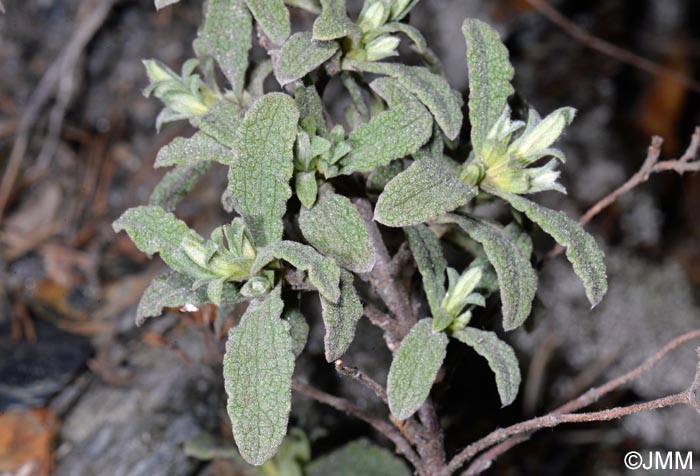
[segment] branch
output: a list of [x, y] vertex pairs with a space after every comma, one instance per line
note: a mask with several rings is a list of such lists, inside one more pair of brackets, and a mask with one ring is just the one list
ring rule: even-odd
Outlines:
[[689, 340], [700, 339], [700, 330], [694, 330], [680, 336], [668, 343], [639, 366], [599, 387], [591, 389], [577, 398], [570, 401], [544, 416], [536, 418], [501, 429], [496, 430], [460, 451], [446, 467], [440, 476], [450, 476], [462, 466], [471, 460], [478, 454], [491, 448], [489, 452], [485, 453], [467, 469], [463, 476], [477, 474], [490, 466], [493, 460], [519, 443], [527, 440], [531, 434], [541, 429], [553, 427], [565, 423], [591, 422], [612, 420], [634, 413], [662, 408], [679, 404], [689, 404], [700, 414], [700, 405], [697, 401], [696, 396], [700, 383], [700, 348], [698, 352], [698, 363], [693, 381], [688, 390], [669, 396], [643, 403], [590, 413], [571, 413], [595, 402], [603, 396], [637, 378], [650, 370], [670, 352]]
[[[679, 159], [659, 160], [663, 139], [658, 136], [653, 136], [644, 161], [640, 169], [622, 185], [593, 205], [578, 221], [582, 226], [589, 222], [603, 210], [614, 203], [618, 198], [649, 179], [651, 175], [667, 171], [673, 171], [681, 175], [687, 172], [700, 172], [700, 160], [698, 160], [698, 151], [700, 147], [700, 127], [696, 127], [691, 137], [690, 145]], [[545, 256], [545, 261], [558, 256], [564, 249], [561, 245], [557, 245]]]
[[584, 45], [622, 62], [630, 65], [655, 76], [664, 76], [696, 92], [700, 92], [700, 82], [672, 69], [657, 64], [645, 58], [590, 34], [570, 20], [552, 6], [545, 0], [526, 0], [530, 5], [572, 37]]
[[398, 334], [394, 333], [392, 341], [400, 341], [416, 322], [416, 317], [410, 304], [411, 300], [407, 289], [399, 285], [391, 257], [384, 243], [379, 230], [373, 219], [373, 211], [370, 203], [363, 199], [356, 199], [354, 203], [366, 224], [370, 239], [376, 251], [377, 258], [374, 268], [368, 275], [370, 282], [400, 325]]
[[422, 463], [420, 459], [406, 439], [388, 423], [382, 420], [376, 418], [366, 413], [361, 409], [352, 403], [344, 399], [333, 396], [299, 381], [294, 379], [292, 386], [293, 390], [297, 392], [336, 409], [337, 410], [364, 421], [395, 444], [397, 451], [405, 456], [408, 461], [417, 469], [420, 474], [423, 474]]
[[344, 365], [341, 359], [337, 359], [334, 363], [336, 371], [340, 374], [351, 378], [370, 390], [385, 403], [389, 404], [385, 390], [381, 385], [365, 374], [359, 369], [355, 367], [348, 367]]

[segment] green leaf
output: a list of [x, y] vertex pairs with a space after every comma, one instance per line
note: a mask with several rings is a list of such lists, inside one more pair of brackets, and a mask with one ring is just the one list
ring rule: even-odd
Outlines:
[[[212, 435], [208, 433], [201, 433], [185, 441], [184, 451], [187, 456], [204, 461], [208, 461], [216, 459], [224, 459], [231, 460], [239, 464], [245, 464], [249, 469], [254, 469], [244, 462], [236, 448], [231, 444], [226, 445], [220, 442]], [[249, 476], [253, 473], [249, 470], [248, 474], [244, 472], [241, 476]]]
[[286, 201], [291, 195], [291, 189], [288, 183], [293, 173], [293, 145], [296, 138], [299, 114], [293, 99], [284, 93], [270, 93], [257, 100], [247, 112], [238, 130], [235, 147], [237, 157], [230, 169], [228, 190], [232, 204], [236, 210], [245, 220], [256, 246], [263, 246], [281, 240], [283, 231], [282, 218], [286, 210]]
[[354, 276], [349, 272], [341, 269], [340, 280], [340, 297], [336, 303], [321, 297], [322, 311], [322, 316], [325, 328], [324, 346], [325, 350], [325, 356], [328, 362], [332, 362], [339, 358], [343, 355], [354, 339], [357, 323], [363, 314], [363, 308], [353, 284]]
[[172, 170], [166, 173], [158, 184], [154, 189], [149, 199], [149, 205], [158, 206], [168, 211], [174, 210], [179, 202], [192, 190], [199, 180], [212, 166], [212, 162], [200, 162], [189, 165], [178, 165]]
[[523, 213], [531, 220], [536, 223], [559, 243], [566, 248], [566, 256], [573, 266], [574, 270], [583, 282], [588, 300], [594, 308], [602, 299], [606, 293], [608, 287], [604, 254], [592, 236], [584, 230], [580, 224], [567, 216], [564, 212], [551, 210], [521, 196], [504, 192], [498, 192], [497, 195], [507, 201], [517, 210]]
[[398, 350], [395, 354], [389, 372], [387, 386], [387, 394], [391, 413], [397, 420], [405, 420], [415, 413], [427, 398], [434, 381], [445, 357], [448, 340], [447, 336], [441, 332], [436, 333], [432, 331], [433, 323], [430, 317], [419, 321], [404, 338]]
[[385, 166], [381, 166], [374, 168], [367, 177], [366, 186], [368, 191], [376, 194], [381, 193], [387, 184], [398, 174], [403, 171], [403, 165], [402, 161], [395, 161]]
[[285, 437], [291, 405], [291, 388], [294, 359], [289, 324], [280, 318], [283, 307], [279, 287], [265, 299], [253, 301], [242, 318], [240, 323], [229, 332], [224, 359], [224, 380], [228, 401], [227, 410], [232, 424], [234, 439], [243, 458], [251, 464], [260, 465], [273, 456]]
[[378, 200], [375, 211], [375, 220], [388, 226], [410, 226], [429, 220], [466, 204], [478, 194], [475, 187], [459, 179], [454, 171], [450, 170], [442, 161], [426, 158], [416, 161], [407, 169], [399, 174], [387, 184]]
[[292, 341], [292, 350], [295, 357], [299, 357], [305, 346], [308, 338], [309, 330], [309, 326], [303, 314], [298, 309], [292, 309], [284, 313], [284, 319], [289, 323], [290, 329], [290, 334]]
[[245, 83], [245, 76], [248, 65], [248, 54], [252, 44], [252, 18], [243, 0], [209, 0], [204, 21], [193, 44], [198, 56], [211, 56], [216, 60], [225, 76], [231, 84], [235, 97], [241, 96]]
[[290, 6], [302, 9], [315, 14], [319, 14], [321, 11], [321, 5], [319, 0], [284, 0], [284, 3]]
[[432, 131], [432, 120], [431, 116], [424, 106], [411, 94], [401, 87], [398, 82], [389, 78], [381, 78], [371, 82], [371, 87], [383, 97], [389, 104], [389, 109], [375, 116], [368, 122], [357, 127], [349, 136], [349, 140], [352, 150], [340, 162], [343, 168], [342, 173], [347, 174], [357, 171], [368, 171], [415, 152], [430, 139]]
[[211, 105], [205, 114], [191, 119], [192, 125], [198, 128], [203, 132], [212, 137], [222, 144], [235, 150], [236, 138], [236, 133], [240, 123], [240, 107], [227, 100], [220, 100]]
[[289, 13], [282, 0], [245, 0], [246, 4], [264, 32], [275, 44], [280, 45], [288, 38], [291, 32]]
[[210, 278], [215, 276], [192, 261], [180, 245], [185, 237], [197, 241], [203, 241], [202, 237], [173, 215], [157, 206], [140, 206], [128, 210], [112, 224], [115, 232], [126, 231], [134, 243], [141, 251], [150, 255], [159, 253], [164, 262], [174, 270], [198, 278]]
[[264, 95], [264, 83], [267, 78], [273, 71], [271, 60], [268, 59], [261, 62], [254, 66], [251, 72], [248, 87], [248, 91], [252, 97], [256, 99]]
[[[170, 5], [174, 4], [179, 2], [181, 0], [155, 0], [155, 6], [157, 10], [159, 10]], [[4, 11], [1, 4], [0, 5], [0, 11]]]
[[496, 377], [497, 388], [503, 406], [511, 405], [517, 396], [521, 378], [518, 361], [513, 349], [506, 343], [500, 340], [495, 333], [468, 327], [454, 332], [452, 336], [474, 349], [477, 353], [486, 358]]
[[356, 34], [360, 32], [359, 27], [347, 17], [346, 0], [321, 0], [322, 10], [313, 25], [313, 39], [322, 41], [333, 40]]
[[306, 240], [322, 254], [334, 258], [339, 265], [358, 273], [369, 272], [374, 266], [376, 255], [363, 219], [348, 198], [337, 194], [330, 190], [322, 191], [315, 205], [309, 209], [304, 207], [299, 214], [299, 225]]
[[461, 111], [462, 101], [461, 96], [454, 90], [450, 86], [446, 79], [432, 72], [424, 67], [400, 65], [402, 64], [369, 62], [346, 60], [344, 64], [351, 68], [373, 73], [386, 75], [396, 78], [401, 85], [416, 96], [430, 111], [438, 124], [448, 138], [454, 140], [459, 134], [464, 119]]
[[[188, 305], [198, 306], [210, 301], [204, 288], [192, 289], [195, 279], [186, 275], [171, 271], [157, 276], [145, 290], [139, 302], [137, 309], [136, 326], [142, 325], [147, 318], [161, 315], [164, 308], [171, 307], [182, 307]], [[221, 301], [230, 304], [241, 302], [244, 298], [238, 294], [236, 287], [230, 283], [226, 283], [223, 288], [223, 292]]]
[[159, 150], [155, 163], [155, 168], [177, 165], [193, 165], [202, 162], [215, 161], [225, 165], [230, 165], [234, 157], [234, 151], [220, 143], [210, 136], [202, 132], [198, 132], [190, 137], [177, 137]]
[[307, 466], [306, 476], [412, 476], [412, 472], [403, 461], [386, 449], [375, 446], [365, 440], [356, 440], [326, 455], [316, 459]]
[[441, 304], [446, 292], [445, 287], [445, 274], [447, 265], [440, 242], [431, 229], [424, 225], [403, 228], [410, 247], [423, 281], [423, 285], [433, 318], [433, 330], [438, 331], [445, 329], [453, 321], [453, 317], [442, 309]]
[[333, 302], [337, 302], [340, 297], [339, 281], [340, 277], [340, 269], [333, 260], [320, 254], [311, 247], [297, 242], [289, 241], [279, 241], [271, 244], [259, 250], [251, 270], [251, 274], [255, 274], [267, 265], [276, 259], [280, 259], [286, 261], [299, 270], [308, 272], [309, 280], [318, 290], [321, 295]]
[[281, 49], [273, 53], [273, 64], [275, 76], [280, 85], [285, 85], [300, 79], [318, 67], [333, 56], [338, 49], [338, 44], [333, 41], [319, 41], [313, 40], [310, 32], [299, 32], [292, 35], [284, 44]]
[[524, 256], [518, 244], [510, 239], [504, 232], [487, 223], [463, 216], [450, 215], [445, 217], [444, 222], [451, 222], [456, 224], [464, 230], [471, 238], [482, 244], [484, 251], [497, 273], [502, 304], [503, 326], [506, 331], [513, 330], [522, 325], [529, 315], [537, 287], [537, 275], [531, 265], [528, 257]]
[[300, 123], [306, 132], [311, 135], [326, 133], [326, 124], [323, 111], [323, 106], [322, 101], [314, 85], [304, 86], [300, 81], [295, 88], [295, 99], [300, 115]]
[[469, 86], [470, 92], [468, 108], [471, 125], [471, 134], [472, 146], [478, 155], [490, 129], [497, 121], [506, 106], [508, 97], [514, 92], [511, 82], [514, 72], [509, 60], [508, 51], [496, 31], [487, 24], [479, 20], [473, 19], [467, 19], [463, 24], [462, 29], [467, 45], [467, 59], [469, 74]]
[[295, 192], [301, 203], [306, 207], [311, 207], [315, 202], [317, 197], [318, 187], [314, 170], [311, 172], [297, 172], [295, 175]]

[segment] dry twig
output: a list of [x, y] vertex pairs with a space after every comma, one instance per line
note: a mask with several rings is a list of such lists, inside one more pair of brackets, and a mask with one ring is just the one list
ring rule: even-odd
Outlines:
[[698, 349], [698, 363], [693, 381], [688, 389], [675, 394], [639, 404], [588, 413], [571, 413], [595, 402], [603, 396], [637, 378], [650, 370], [670, 352], [689, 340], [700, 339], [700, 330], [694, 330], [680, 336], [670, 342], [639, 366], [597, 388], [592, 388], [577, 398], [570, 401], [544, 416], [536, 418], [501, 429], [496, 430], [460, 451], [443, 470], [440, 476], [450, 476], [480, 453], [485, 452], [464, 472], [463, 476], [477, 474], [490, 466], [493, 460], [516, 445], [527, 440], [532, 433], [544, 428], [550, 428], [565, 423], [595, 422], [612, 420], [638, 412], [653, 410], [680, 404], [688, 404], [700, 414], [700, 404], [698, 404], [696, 395], [700, 385], [700, 349]]
[[545, 0], [526, 0], [529, 4], [553, 23], [559, 26], [562, 30], [585, 46], [600, 52], [617, 60], [637, 68], [650, 74], [658, 76], [664, 76], [696, 92], [700, 92], [700, 82], [672, 69], [661, 66], [652, 61], [590, 34], [563, 15]]

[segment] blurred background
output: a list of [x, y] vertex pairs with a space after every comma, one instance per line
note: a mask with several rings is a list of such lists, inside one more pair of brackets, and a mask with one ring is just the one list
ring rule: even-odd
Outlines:
[[[186, 0], [156, 13], [151, 0], [5, 0], [5, 13], [0, 15], [0, 318], [0, 475], [219, 476], [242, 474], [223, 458], [208, 462], [186, 456], [183, 446], [192, 437], [206, 431], [224, 439], [228, 433], [220, 365], [222, 336], [212, 331], [213, 308], [205, 306], [196, 312], [171, 312], [136, 329], [134, 308], [143, 290], [164, 265], [139, 253], [124, 234], [115, 235], [110, 225], [126, 208], [144, 203], [165, 171], [151, 168], [158, 149], [175, 137], [193, 132], [185, 122], [169, 124], [157, 135], [154, 124], [161, 104], [140, 94], [148, 82], [140, 59], [157, 58], [176, 70], [193, 54], [191, 44], [201, 17], [201, 0]], [[576, 217], [623, 182], [641, 166], [652, 134], [663, 136], [662, 159], [681, 156], [695, 125], [700, 124], [700, 2], [694, 0], [463, 0], [421, 0], [409, 22], [423, 30], [442, 61], [451, 84], [467, 96], [467, 74], [461, 23], [466, 16], [484, 19], [497, 28], [511, 51], [519, 103], [533, 105], [542, 115], [567, 104], [580, 110], [561, 147], [569, 157], [563, 174], [569, 195], [542, 195], [541, 200]], [[611, 288], [604, 302], [591, 313], [573, 271], [561, 257], [545, 266], [533, 328], [508, 336], [518, 351], [525, 380], [518, 401], [508, 409], [500, 409], [491, 373], [480, 357], [452, 348], [446, 366], [452, 369], [434, 389], [447, 434], [448, 450], [453, 451], [493, 429], [538, 414], [638, 364], [673, 337], [700, 325], [700, 175], [658, 174], [607, 209], [588, 226], [606, 249]], [[696, 450], [696, 466], [700, 467], [700, 418], [684, 406], [603, 424], [573, 426], [544, 431], [498, 460], [486, 475], [626, 475], [622, 457], [629, 450]], [[321, 454], [355, 436], [373, 436], [368, 426], [295, 396], [292, 422], [311, 438], [313, 454]], [[598, 403], [603, 408], [662, 396], [688, 387], [695, 364], [693, 346], [688, 343], [640, 381]], [[226, 177], [211, 172], [176, 212], [195, 227], [210, 227], [226, 219], [219, 201]], [[351, 381], [340, 380], [324, 366], [321, 328], [315, 325], [300, 371], [324, 381], [326, 390], [345, 394], [369, 407], [377, 403]], [[364, 322], [346, 360], [384, 382], [389, 356], [378, 334]], [[600, 39], [624, 49], [607, 54], [592, 48]], [[292, 20], [309, 21], [306, 12], [292, 8]], [[545, 253], [551, 243], [543, 240], [539, 249]]]

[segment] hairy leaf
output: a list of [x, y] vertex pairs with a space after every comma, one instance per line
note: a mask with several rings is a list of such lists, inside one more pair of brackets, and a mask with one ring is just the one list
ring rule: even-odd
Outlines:
[[423, 285], [433, 318], [433, 328], [437, 331], [443, 330], [453, 321], [453, 317], [442, 309], [441, 302], [446, 293], [445, 286], [445, 275], [447, 264], [439, 240], [431, 230], [425, 224], [403, 228], [423, 281]]
[[370, 272], [374, 265], [376, 257], [374, 248], [370, 240], [364, 221], [349, 199], [328, 190], [321, 193], [315, 205], [311, 209], [303, 208], [299, 216], [299, 225], [306, 240], [322, 254], [334, 258], [339, 265], [358, 273]]
[[321, 297], [322, 311], [322, 316], [325, 328], [324, 346], [325, 350], [325, 356], [328, 362], [332, 362], [339, 358], [343, 355], [354, 339], [357, 323], [363, 314], [363, 308], [353, 284], [353, 276], [349, 271], [341, 270], [340, 279], [340, 297], [336, 303]]
[[184, 164], [178, 165], [172, 170], [166, 173], [158, 184], [154, 189], [149, 199], [149, 205], [158, 206], [168, 211], [174, 210], [179, 202], [192, 190], [199, 180], [212, 166], [212, 162], [201, 162], [190, 165]]
[[[165, 307], [182, 307], [188, 305], [198, 306], [209, 301], [206, 291], [203, 287], [192, 289], [195, 279], [186, 275], [171, 271], [156, 277], [144, 292], [139, 302], [137, 309], [136, 326], [142, 325], [146, 318], [160, 316]], [[224, 283], [221, 302], [233, 304], [243, 300], [233, 283]]]
[[372, 82], [372, 87], [386, 99], [390, 107], [387, 111], [382, 112], [374, 117], [368, 122], [357, 127], [349, 136], [349, 142], [352, 148], [349, 154], [340, 161], [343, 168], [342, 173], [348, 174], [355, 171], [368, 171], [378, 166], [386, 165], [394, 160], [416, 152], [424, 144], [428, 141], [432, 132], [432, 119], [430, 114], [418, 100], [404, 89], [395, 81], [388, 78], [380, 78]]
[[248, 54], [252, 44], [252, 18], [243, 0], [209, 0], [203, 24], [193, 45], [198, 56], [211, 56], [216, 60], [225, 76], [231, 84], [235, 96], [240, 98], [245, 84], [245, 75], [248, 65]]
[[347, 17], [346, 0], [321, 0], [322, 10], [313, 25], [313, 39], [322, 41], [333, 40], [345, 37], [360, 32], [359, 27]]
[[454, 171], [445, 166], [443, 162], [429, 158], [425, 158], [414, 162], [408, 169], [399, 174], [387, 184], [377, 203], [375, 211], [375, 220], [389, 226], [410, 226], [429, 220], [466, 204], [477, 195], [477, 191], [475, 187], [459, 179]]
[[317, 41], [313, 39], [310, 32], [299, 32], [292, 35], [284, 44], [281, 49], [273, 55], [273, 63], [275, 76], [280, 85], [285, 85], [300, 79], [318, 67], [333, 56], [338, 49], [338, 44], [333, 41]]
[[318, 189], [318, 187], [314, 171], [310, 172], [297, 172], [295, 175], [295, 192], [301, 203], [306, 207], [312, 207], [316, 201]]
[[376, 446], [365, 440], [356, 440], [326, 455], [316, 459], [307, 467], [306, 474], [308, 476], [411, 476], [412, 472], [402, 460], [386, 449]]
[[202, 241], [201, 236], [191, 229], [183, 222], [170, 213], [157, 206], [142, 206], [129, 209], [120, 216], [113, 224], [114, 232], [126, 231], [134, 243], [141, 251], [150, 255], [159, 253], [162, 259], [175, 271], [199, 278], [209, 278], [213, 275], [193, 262], [180, 246], [183, 238], [188, 237], [196, 241]]
[[191, 165], [207, 161], [215, 161], [225, 165], [230, 165], [234, 156], [234, 151], [220, 143], [210, 136], [202, 132], [198, 132], [190, 137], [177, 137], [159, 150], [154, 166], [157, 168], [175, 165]]
[[517, 396], [521, 378], [518, 360], [513, 349], [506, 343], [499, 339], [495, 333], [468, 327], [451, 333], [453, 337], [473, 348], [477, 353], [486, 358], [496, 377], [497, 388], [503, 406], [511, 405]]
[[507, 102], [507, 98], [515, 91], [510, 83], [515, 73], [510, 63], [508, 51], [502, 42], [497, 32], [487, 24], [479, 20], [473, 19], [467, 19], [463, 24], [462, 30], [467, 44], [467, 59], [469, 74], [469, 87], [470, 91], [468, 108], [471, 125], [471, 133], [472, 147], [478, 154], [489, 131], [503, 112]]
[[472, 238], [482, 244], [484, 251], [497, 273], [502, 304], [503, 322], [504, 329], [508, 331], [519, 327], [526, 320], [530, 313], [537, 286], [537, 276], [530, 263], [528, 257], [524, 256], [518, 245], [513, 241], [502, 231], [487, 223], [470, 218], [454, 215], [445, 216], [444, 221], [455, 223], [459, 226]]
[[286, 201], [291, 195], [291, 189], [288, 183], [293, 173], [293, 150], [299, 114], [293, 99], [284, 93], [270, 93], [257, 100], [247, 112], [239, 128], [235, 148], [237, 157], [230, 169], [228, 190], [234, 207], [245, 220], [256, 246], [263, 246], [281, 239], [283, 231], [282, 218], [286, 209]]
[[309, 330], [309, 326], [303, 314], [298, 309], [294, 309], [285, 312], [284, 319], [289, 323], [290, 329], [290, 334], [292, 341], [292, 350], [295, 357], [299, 357], [305, 346], [308, 338]]
[[387, 393], [391, 413], [397, 420], [405, 420], [415, 413], [427, 398], [434, 381], [445, 357], [448, 340], [447, 336], [441, 332], [436, 333], [432, 331], [433, 323], [430, 317], [419, 321], [403, 340], [393, 359], [388, 376]]
[[203, 132], [212, 137], [222, 144], [231, 148], [235, 149], [236, 139], [236, 132], [240, 123], [240, 107], [227, 100], [221, 100], [212, 104], [204, 115], [191, 119], [192, 124]]
[[445, 78], [434, 73], [425, 67], [413, 66], [408, 66], [400, 64], [353, 61], [346, 61], [349, 67], [372, 73], [388, 75], [397, 79], [401, 85], [416, 96], [430, 111], [438, 124], [448, 138], [454, 140], [459, 134], [463, 120], [463, 116], [461, 111], [462, 101], [461, 96], [449, 86]]
[[[156, 9], [160, 10], [161, 9], [168, 6], [179, 2], [181, 0], [155, 0], [155, 5]], [[4, 10], [1, 4], [0, 5], [0, 12]]]
[[337, 302], [340, 297], [339, 281], [340, 277], [340, 269], [333, 260], [320, 254], [311, 247], [297, 242], [289, 241], [279, 241], [271, 244], [259, 250], [251, 270], [251, 274], [255, 274], [275, 259], [280, 259], [288, 262], [297, 269], [308, 272], [309, 279], [323, 297], [333, 302]]
[[326, 133], [326, 123], [324, 118], [322, 101], [314, 85], [304, 86], [300, 81], [295, 88], [295, 99], [300, 115], [300, 122], [305, 131], [311, 135], [318, 134], [322, 135]]
[[281, 45], [289, 37], [291, 30], [289, 11], [282, 0], [245, 0], [248, 7], [258, 23], [267, 36], [277, 45]]
[[289, 324], [280, 318], [284, 306], [278, 288], [264, 300], [251, 302], [239, 325], [230, 330], [224, 358], [224, 378], [228, 401], [227, 409], [232, 424], [234, 439], [243, 458], [251, 464], [261, 465], [275, 454], [286, 433], [289, 413], [291, 408], [291, 386], [294, 361]]
[[315, 14], [319, 14], [321, 11], [321, 5], [319, 0], [284, 0], [284, 3], [290, 6], [302, 9]]
[[566, 248], [567, 259], [571, 262], [576, 273], [581, 279], [584, 285], [587, 298], [593, 307], [599, 303], [606, 293], [608, 287], [604, 254], [592, 236], [584, 230], [580, 224], [567, 216], [564, 212], [551, 210], [521, 196], [499, 191], [498, 195], [508, 202], [517, 210], [523, 213], [531, 220], [536, 223], [559, 243]]

